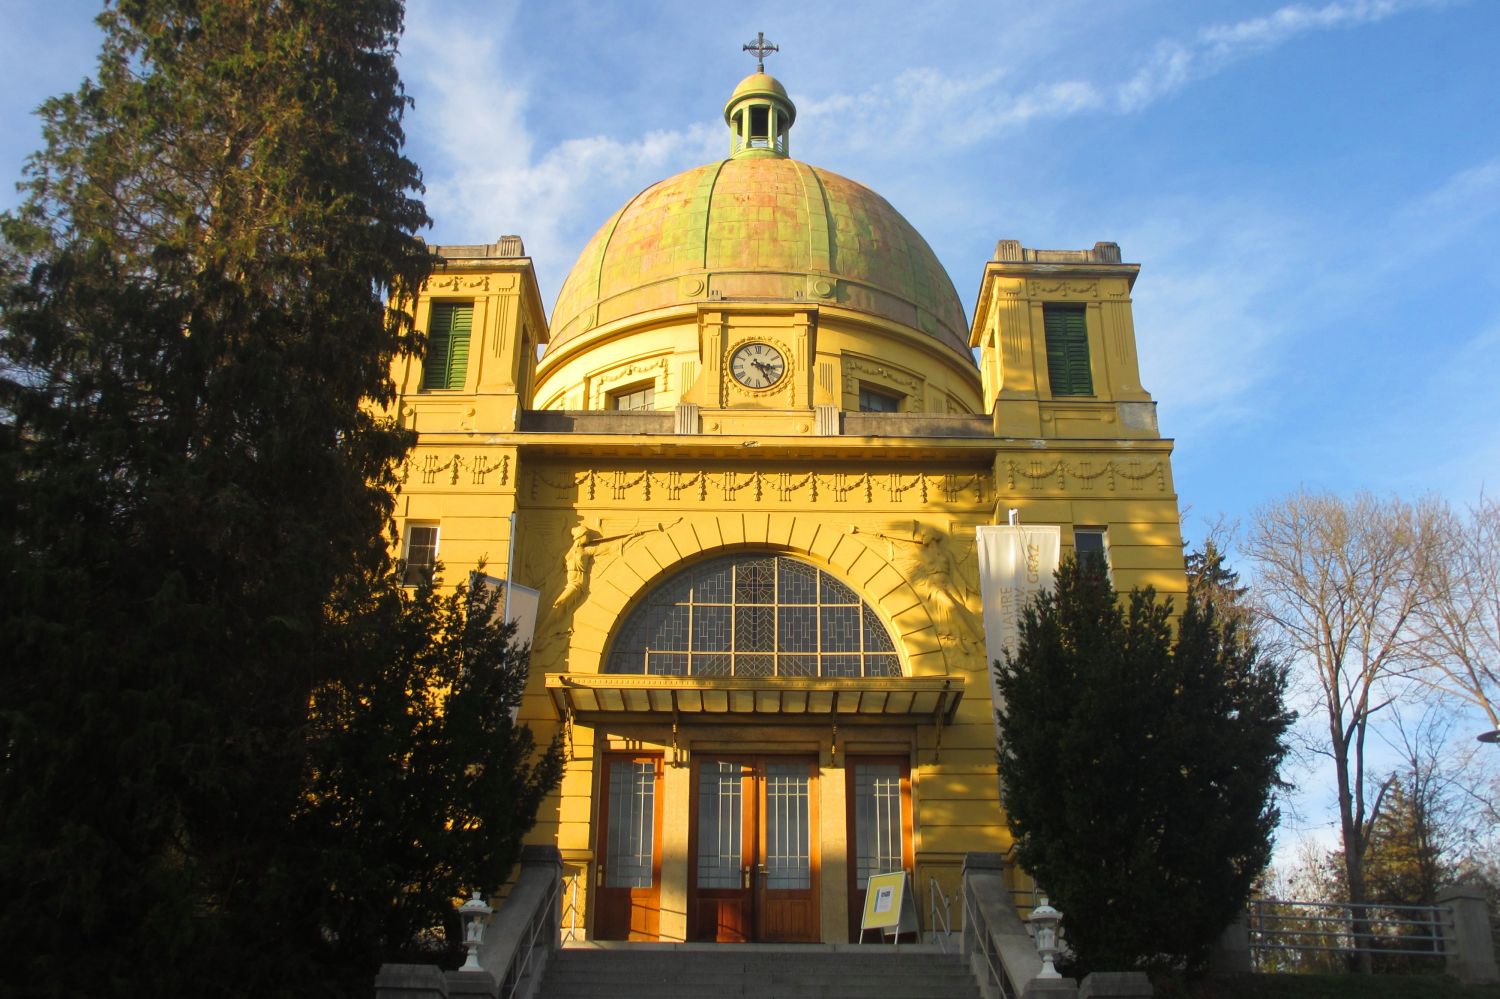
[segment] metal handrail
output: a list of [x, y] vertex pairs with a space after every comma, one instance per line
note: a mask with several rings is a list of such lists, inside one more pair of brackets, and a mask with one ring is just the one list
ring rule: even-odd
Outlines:
[[988, 976], [987, 983], [993, 983], [999, 990], [1004, 999], [1016, 999], [1017, 993], [1002, 965], [997, 966], [997, 957], [989, 925], [971, 902], [970, 893], [966, 888], [963, 893], [966, 934], [973, 932], [976, 944], [983, 957]]
[[[929, 905], [930, 915], [929, 922], [942, 953], [947, 953], [947, 944], [951, 939], [953, 932], [951, 926], [951, 899], [944, 893], [935, 877], [929, 877]], [[940, 900], [942, 904], [941, 910], [938, 906]]]
[[1022, 917], [1037, 906], [1039, 899], [1046, 894], [1034, 882], [1030, 888], [1010, 888], [1008, 892], [1013, 906]]
[[567, 900], [562, 915], [563, 926], [562, 937], [563, 942], [575, 942], [580, 939], [578, 932], [578, 922], [580, 911], [578, 899], [580, 879], [584, 872], [575, 868], [571, 873], [564, 876], [562, 880], [566, 893]]
[[515, 999], [530, 967], [538, 942], [544, 931], [550, 931], [549, 935], [557, 933], [557, 929], [553, 921], [557, 916], [562, 887], [562, 878], [554, 879], [548, 894], [532, 913], [523, 931], [524, 943], [517, 948], [504, 972], [500, 977], [502, 993], [509, 999]]

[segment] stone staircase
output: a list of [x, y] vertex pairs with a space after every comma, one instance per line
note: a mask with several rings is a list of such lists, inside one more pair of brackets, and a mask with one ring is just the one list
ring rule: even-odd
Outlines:
[[734, 999], [741, 997], [788, 999], [980, 999], [978, 985], [957, 956], [927, 945], [838, 945], [590, 944], [564, 947], [549, 959], [536, 999]]

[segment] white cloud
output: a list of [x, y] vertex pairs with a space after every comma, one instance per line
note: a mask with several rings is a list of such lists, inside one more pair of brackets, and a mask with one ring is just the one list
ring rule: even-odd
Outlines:
[[[1392, 463], [1391, 471], [1402, 476], [1397, 486], [1407, 493], [1438, 492], [1461, 503], [1471, 502], [1484, 491], [1492, 495], [1500, 489], [1500, 428], [1494, 396], [1494, 373], [1500, 369], [1500, 315], [1494, 315], [1472, 335], [1450, 330], [1450, 341], [1427, 371], [1427, 365], [1415, 365], [1398, 404], [1381, 414], [1374, 436], [1383, 452], [1393, 449], [1410, 456], [1406, 461]], [[1417, 413], [1433, 414], [1435, 419], [1413, 420]]]
[[1253, 417], [1265, 404], [1266, 387], [1286, 359], [1285, 340], [1295, 332], [1285, 289], [1294, 286], [1304, 261], [1288, 247], [1306, 246], [1299, 224], [1268, 205], [1221, 199], [1211, 202], [1180, 198], [1146, 205], [1142, 217], [1151, 220], [1121, 232], [1120, 241], [1132, 259], [1149, 260], [1149, 292], [1134, 303], [1144, 386], [1164, 404], [1163, 430], [1174, 436], [1196, 436], [1209, 426]]
[[1155, 46], [1149, 59], [1127, 80], [1116, 88], [1114, 97], [1118, 108], [1126, 112], [1136, 112], [1166, 95], [1180, 88], [1200, 73], [1196, 72], [1198, 59], [1194, 51], [1188, 47], [1174, 41], [1162, 41]]
[[1148, 61], [1115, 92], [1119, 110], [1132, 113], [1194, 81], [1213, 75], [1243, 57], [1263, 53], [1304, 34], [1376, 23], [1409, 9], [1439, 5], [1442, 0], [1350, 0], [1319, 5], [1290, 4], [1266, 15], [1237, 22], [1204, 27], [1191, 42], [1165, 41], [1157, 45]]
[[1287, 5], [1267, 15], [1226, 25], [1211, 26], [1200, 32], [1199, 39], [1205, 55], [1216, 60], [1226, 60], [1246, 51], [1260, 51], [1282, 43], [1291, 37], [1311, 31], [1374, 23], [1411, 8], [1437, 5], [1431, 0], [1349, 0], [1349, 2], [1331, 2], [1320, 5], [1298, 4]]
[[433, 238], [439, 242], [489, 240], [508, 233], [520, 234], [535, 261], [548, 306], [584, 239], [614, 210], [620, 188], [639, 190], [674, 169], [712, 159], [723, 136], [705, 123], [676, 130], [657, 130], [624, 140], [600, 135], [570, 138], [540, 150], [527, 118], [532, 96], [526, 78], [497, 73], [512, 27], [508, 18], [499, 18], [456, 32], [429, 7], [413, 13], [403, 47], [403, 74], [419, 102], [420, 114], [409, 119], [413, 144], [429, 147], [424, 157], [428, 212], [437, 220]]
[[[1386, 213], [1363, 218], [1359, 224], [1332, 225], [1317, 214], [1243, 197], [1159, 199], [1135, 206], [1141, 222], [1113, 229], [1130, 258], [1149, 261], [1149, 293], [1136, 300], [1135, 311], [1145, 387], [1164, 403], [1163, 426], [1167, 433], [1190, 438], [1237, 420], [1264, 419], [1280, 394], [1304, 391], [1299, 369], [1307, 351], [1287, 349], [1296, 338], [1344, 340], [1351, 351], [1369, 350], [1349, 318], [1371, 302], [1421, 296], [1408, 280], [1412, 269], [1439, 257], [1470, 253], [1477, 232], [1500, 212], [1500, 156], [1441, 178], [1432, 189], [1397, 198]], [[1496, 422], [1489, 383], [1500, 364], [1500, 317], [1472, 332], [1441, 330], [1445, 361], [1435, 368], [1413, 365], [1405, 379], [1406, 394], [1370, 411], [1371, 434], [1339, 443], [1346, 455], [1367, 447], [1375, 463], [1397, 441], [1422, 459], [1405, 464], [1410, 482], [1391, 485], [1418, 491], [1452, 484], [1460, 494], [1473, 492], [1500, 450], [1500, 423]], [[1417, 408], [1449, 413], [1460, 432], [1436, 450], [1421, 443], [1432, 424], [1412, 417]], [[1436, 334], [1414, 328], [1412, 348]], [[1336, 261], [1357, 261], [1357, 266], [1332, 266]]]
[[1347, 0], [1319, 5], [1291, 4], [1262, 17], [1204, 27], [1188, 40], [1164, 39], [1157, 42], [1137, 68], [1121, 81], [1075, 79], [1051, 80], [1005, 91], [1001, 86], [1010, 74], [998, 68], [962, 77], [931, 68], [912, 69], [858, 94], [834, 94], [806, 102], [802, 109], [808, 119], [832, 118], [847, 149], [869, 150], [922, 138], [924, 148], [935, 139], [952, 148], [973, 144], [1037, 120], [1056, 120], [1095, 112], [1136, 113], [1193, 82], [1221, 72], [1238, 60], [1266, 52], [1304, 34], [1376, 23], [1410, 9], [1440, 5], [1444, 0]]
[[[454, 32], [434, 0], [413, 3], [402, 68], [421, 104], [411, 121], [414, 141], [426, 142], [427, 198], [439, 241], [489, 239], [506, 232], [523, 234], [549, 299], [585, 238], [628, 197], [663, 176], [722, 155], [724, 138], [717, 120], [640, 134], [574, 136], [542, 148], [532, 123], [532, 81], [496, 67], [528, 63], [507, 57], [507, 47], [519, 46], [512, 9]], [[1094, 114], [1132, 114], [1239, 59], [1262, 53], [1301, 35], [1372, 23], [1429, 3], [1425, 0], [1344, 0], [1327, 4], [1290, 4], [1263, 16], [1205, 27], [1180, 40], [1164, 39], [1120, 79], [1112, 82], [1079, 75], [1049, 80], [1013, 63], [965, 75], [927, 67], [906, 70], [864, 91], [827, 94], [799, 100], [800, 147], [826, 162], [856, 151], [868, 163], [876, 152], [928, 156], [934, 147], [960, 149], [1030, 123]], [[1181, 198], [1149, 207], [1139, 216], [1165, 220], [1130, 237], [1133, 253], [1151, 260], [1151, 294], [1142, 329], [1156, 341], [1142, 351], [1154, 366], [1148, 386], [1194, 423], [1243, 416], [1248, 397], [1269, 377], [1283, 319], [1268, 303], [1286, 301], [1298, 250], [1311, 264], [1313, 240], [1292, 235], [1291, 213], [1252, 203], [1198, 204]], [[1454, 230], [1431, 222], [1442, 216], [1461, 226], [1463, 205], [1500, 205], [1499, 158], [1456, 178], [1410, 211], [1424, 219], [1423, 240], [1444, 243]], [[1205, 378], [1200, 366], [1205, 330], [1217, 341], [1216, 379]], [[1339, 278], [1324, 276], [1325, 292]]]
[[1392, 217], [1392, 222], [1406, 239], [1403, 249], [1406, 256], [1424, 252], [1449, 244], [1483, 226], [1500, 213], [1500, 155], [1487, 161], [1458, 171], [1431, 191], [1397, 208]]

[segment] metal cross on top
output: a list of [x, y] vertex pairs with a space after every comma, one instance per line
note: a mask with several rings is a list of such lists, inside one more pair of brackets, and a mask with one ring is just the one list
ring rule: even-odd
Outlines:
[[753, 53], [757, 59], [757, 73], [764, 73], [764, 55], [779, 51], [779, 46], [766, 40], [763, 32], [758, 32], [756, 40], [742, 46], [742, 50]]

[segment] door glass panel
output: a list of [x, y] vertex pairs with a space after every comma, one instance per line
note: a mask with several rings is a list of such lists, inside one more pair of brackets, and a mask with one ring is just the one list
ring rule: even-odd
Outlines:
[[721, 762], [705, 765], [700, 769], [698, 813], [699, 822], [697, 883], [700, 888], [737, 888], [741, 887], [743, 806], [741, 763]]
[[605, 887], [650, 888], [653, 882], [653, 860], [656, 774], [654, 760], [614, 762], [610, 767], [609, 796], [609, 828], [608, 832]]
[[766, 768], [765, 790], [766, 800], [766, 888], [771, 889], [807, 889], [811, 885], [809, 792], [810, 782], [807, 765], [798, 763], [769, 763]]
[[904, 855], [902, 839], [903, 827], [901, 811], [901, 769], [898, 764], [860, 763], [855, 766], [856, 864], [857, 889], [865, 889], [871, 874], [889, 873], [903, 869]]

